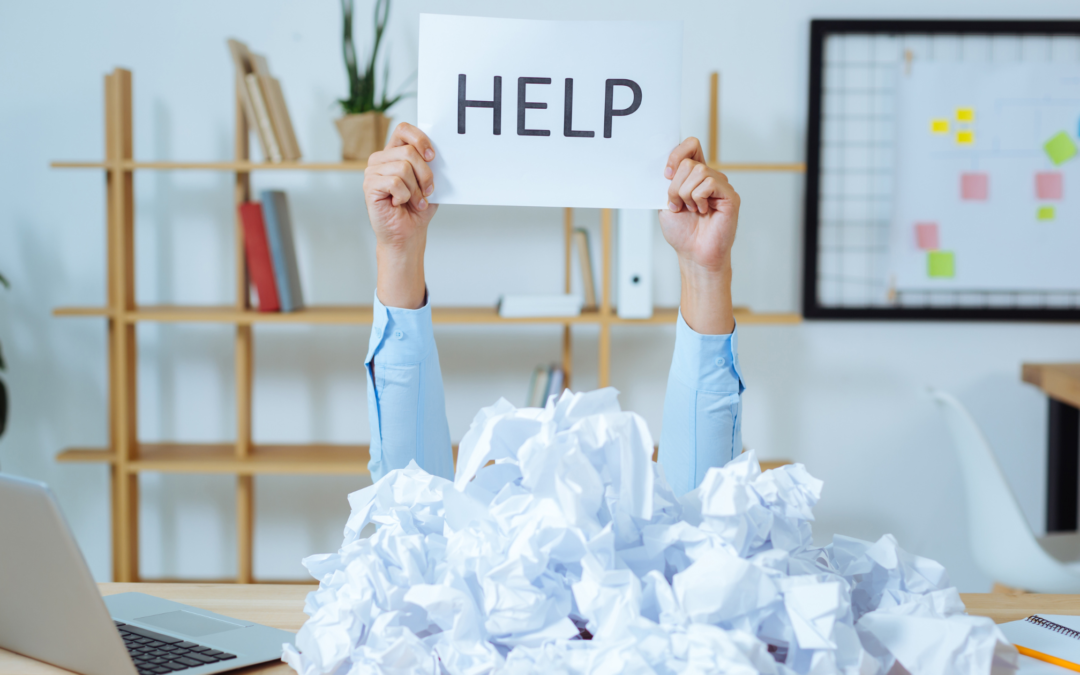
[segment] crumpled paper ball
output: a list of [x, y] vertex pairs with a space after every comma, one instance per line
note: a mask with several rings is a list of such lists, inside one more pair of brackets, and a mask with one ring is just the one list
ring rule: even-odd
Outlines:
[[[904, 552], [890, 534], [873, 543], [840, 536], [823, 549], [813, 546], [810, 523], [823, 486], [798, 463], [762, 473], [752, 450], [709, 472], [697, 489], [677, 499], [653, 458], [653, 442], [643, 418], [620, 410], [615, 389], [550, 398], [546, 407], [517, 409], [504, 400], [480, 411], [461, 443], [454, 482], [427, 474], [414, 463], [349, 496], [352, 511], [339, 552], [306, 557], [303, 564], [320, 583], [305, 601], [308, 618], [293, 645], [285, 645], [283, 659], [301, 675], [390, 674], [470, 675], [691, 673], [884, 675], [888, 673], [998, 675], [1016, 670], [1017, 653], [989, 618], [968, 617], [941, 564]], [[372, 537], [360, 536], [370, 522], [377, 527]]]

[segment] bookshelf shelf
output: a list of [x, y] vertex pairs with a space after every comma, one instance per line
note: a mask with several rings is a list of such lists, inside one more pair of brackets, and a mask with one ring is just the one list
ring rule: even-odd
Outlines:
[[[218, 473], [244, 475], [368, 475], [369, 445], [313, 444], [253, 444], [249, 457], [237, 458], [233, 443], [139, 443], [135, 456], [126, 463], [125, 471], [130, 474], [145, 472], [200, 474]], [[72, 448], [57, 454], [56, 461], [62, 463], [116, 463], [116, 453], [108, 448]], [[761, 460], [761, 468], [765, 470], [791, 463], [786, 460]], [[457, 446], [453, 445], [453, 450], [456, 463]]]
[[[197, 162], [120, 160], [122, 161], [57, 161], [50, 163], [50, 168], [67, 169], [101, 169], [127, 171], [148, 170], [201, 170], [245, 173], [268, 170], [279, 171], [356, 172], [362, 172], [366, 167], [366, 162], [287, 162], [215, 161]], [[727, 163], [709, 162], [709, 166], [721, 171], [732, 172], [774, 172], [805, 173], [805, 163]]]
[[[64, 307], [53, 310], [56, 317], [115, 317], [123, 323], [156, 322], [226, 323], [240, 325], [267, 324], [352, 325], [371, 324], [373, 308], [369, 305], [343, 306], [315, 306], [291, 313], [265, 312], [228, 306], [187, 306], [162, 305], [158, 306], [138, 306], [132, 310], [116, 313], [106, 307]], [[432, 311], [433, 323], [448, 325], [489, 324], [551, 324], [555, 325], [608, 323], [616, 325], [654, 325], [675, 323], [679, 308], [656, 307], [653, 317], [646, 319], [623, 319], [612, 313], [604, 314], [596, 310], [584, 311], [580, 316], [509, 318], [501, 317], [495, 308], [479, 306], [467, 307], [434, 307]], [[736, 308], [735, 315], [739, 325], [800, 323], [803, 317], [793, 313], [757, 313], [745, 308]]]
[[[241, 221], [234, 219], [235, 301], [227, 306], [138, 305], [135, 287], [135, 171], [216, 171], [232, 173], [234, 202], [237, 206], [251, 199], [251, 173], [261, 171], [363, 172], [365, 162], [251, 162], [248, 124], [237, 89], [233, 160], [208, 162], [142, 161], [134, 160], [131, 73], [119, 67], [105, 77], [105, 158], [101, 161], [54, 161], [51, 166], [58, 169], [93, 169], [106, 172], [106, 212], [107, 302], [102, 307], [63, 307], [53, 310], [57, 317], [98, 317], [108, 324], [109, 439], [105, 448], [70, 448], [57, 454], [57, 462], [102, 464], [109, 468], [114, 582], [139, 581], [139, 474], [145, 472], [235, 475], [236, 485], [237, 583], [253, 583], [254, 477], [262, 475], [368, 475], [369, 447], [365, 445], [310, 444], [257, 444], [252, 436], [255, 324], [362, 325], [372, 322], [371, 305], [314, 306], [293, 313], [262, 313], [251, 308]], [[234, 327], [236, 426], [234, 441], [218, 443], [154, 443], [139, 441], [136, 325], [143, 322], [216, 323]], [[612, 210], [600, 210], [599, 308], [571, 317], [502, 318], [495, 307], [433, 307], [433, 322], [442, 325], [501, 325], [522, 324], [562, 326], [562, 366], [565, 386], [572, 386], [574, 325], [597, 325], [597, 381], [602, 388], [611, 381], [611, 331], [614, 326], [671, 325], [679, 309], [658, 307], [648, 320], [619, 319], [612, 303], [613, 229]], [[799, 174], [806, 170], [803, 163], [718, 163], [718, 75], [712, 73], [708, 154], [712, 167], [731, 172], [773, 172]], [[747, 308], [735, 308], [739, 325], [799, 323], [801, 315], [789, 313], [756, 313]], [[574, 223], [573, 209], [563, 209], [564, 290], [571, 291], [571, 252]], [[762, 462], [765, 469], [785, 462]]]

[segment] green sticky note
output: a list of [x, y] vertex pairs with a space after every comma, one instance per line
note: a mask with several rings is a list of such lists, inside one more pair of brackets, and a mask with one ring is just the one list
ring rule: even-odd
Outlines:
[[1065, 131], [1060, 131], [1047, 141], [1044, 145], [1044, 149], [1048, 156], [1055, 165], [1059, 165], [1072, 158], [1077, 154], [1077, 148], [1074, 142]]
[[932, 278], [953, 278], [955, 273], [954, 258], [953, 252], [949, 251], [930, 251], [928, 254], [928, 275]]
[[1053, 220], [1055, 217], [1055, 206], [1040, 206], [1037, 211], [1037, 220]]

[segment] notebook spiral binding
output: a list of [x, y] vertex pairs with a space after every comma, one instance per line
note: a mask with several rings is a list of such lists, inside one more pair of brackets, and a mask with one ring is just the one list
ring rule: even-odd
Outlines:
[[1026, 621], [1041, 627], [1048, 629], [1057, 633], [1065, 635], [1074, 639], [1080, 639], [1080, 631], [1075, 630], [1047, 620], [1037, 615], [1026, 617]]

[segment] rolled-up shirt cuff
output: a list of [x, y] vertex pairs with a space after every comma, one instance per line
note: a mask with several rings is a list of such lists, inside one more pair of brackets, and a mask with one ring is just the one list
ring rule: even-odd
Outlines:
[[737, 325], [730, 335], [705, 335], [695, 332], [685, 321], [680, 310], [677, 321], [676, 334], [676, 343], [671, 372], [684, 385], [698, 391], [741, 394], [745, 389], [739, 363]]
[[425, 304], [416, 310], [384, 306], [375, 293], [373, 303], [373, 320], [372, 331], [365, 363], [370, 364], [377, 354], [382, 365], [406, 366], [419, 364], [427, 357], [434, 345], [433, 329], [430, 303], [425, 295]]

